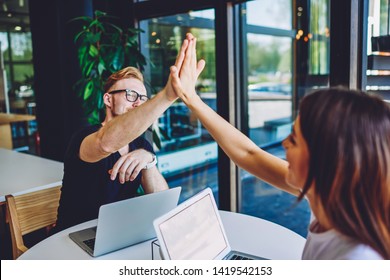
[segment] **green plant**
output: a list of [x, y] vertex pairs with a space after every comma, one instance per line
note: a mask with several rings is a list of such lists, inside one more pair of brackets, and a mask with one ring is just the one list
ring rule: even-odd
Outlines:
[[81, 31], [75, 35], [74, 40], [78, 48], [78, 59], [81, 70], [82, 77], [75, 85], [75, 89], [84, 102], [83, 103], [84, 110], [88, 117], [88, 122], [92, 124], [100, 122], [104, 107], [102, 98], [103, 92], [103, 85], [108, 76], [126, 66], [133, 66], [137, 67], [142, 71], [146, 63], [146, 59], [139, 50], [138, 39], [139, 34], [143, 30], [134, 28], [123, 28], [117, 24], [120, 20], [116, 17], [110, 16], [104, 12], [96, 10], [93, 17], [82, 16], [72, 19], [71, 22], [81, 23]]

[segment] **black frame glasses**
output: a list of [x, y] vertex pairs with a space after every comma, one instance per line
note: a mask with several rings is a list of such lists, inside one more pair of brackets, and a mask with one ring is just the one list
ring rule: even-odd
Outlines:
[[107, 93], [110, 94], [114, 94], [122, 92], [126, 92], [125, 96], [126, 96], [127, 101], [131, 102], [135, 102], [139, 99], [144, 102], [150, 99], [148, 97], [147, 95], [143, 95], [134, 90], [130, 89], [122, 89], [118, 90], [115, 90]]

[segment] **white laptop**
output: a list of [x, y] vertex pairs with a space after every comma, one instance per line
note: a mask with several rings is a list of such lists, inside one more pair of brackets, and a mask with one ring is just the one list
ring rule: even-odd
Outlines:
[[156, 237], [153, 225], [153, 220], [176, 207], [180, 196], [181, 187], [170, 188], [170, 189], [108, 204], [100, 206], [97, 225], [98, 226], [70, 233], [69, 236], [73, 241], [92, 256], [95, 257], [132, 245], [151, 239]]
[[232, 250], [226, 235], [213, 194], [210, 188], [207, 188], [185, 201], [169, 212], [154, 220], [154, 226], [160, 247], [160, 254], [163, 259], [174, 260], [225, 260], [238, 259], [242, 260], [255, 259], [265, 259], [263, 258]]

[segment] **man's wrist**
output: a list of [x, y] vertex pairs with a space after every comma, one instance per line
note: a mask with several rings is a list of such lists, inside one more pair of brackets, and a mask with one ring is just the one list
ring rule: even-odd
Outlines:
[[152, 154], [152, 158], [153, 158], [151, 162], [150, 163], [146, 163], [148, 164], [142, 169], [146, 169], [147, 170], [153, 167], [157, 164], [157, 158], [155, 154]]
[[175, 102], [178, 98], [175, 93], [174, 88], [173, 90], [172, 85], [168, 84], [169, 82], [169, 80], [165, 87], [161, 91], [163, 95], [166, 100], [167, 101], [171, 103]]

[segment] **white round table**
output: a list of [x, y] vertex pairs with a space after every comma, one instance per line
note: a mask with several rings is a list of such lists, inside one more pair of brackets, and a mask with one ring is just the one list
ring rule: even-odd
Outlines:
[[[253, 255], [257, 255], [269, 259], [300, 259], [305, 242], [303, 237], [284, 227], [266, 220], [246, 215], [232, 212], [220, 211], [221, 218], [223, 222], [232, 249], [242, 251]], [[147, 260], [152, 258], [151, 240], [122, 249], [96, 258], [92, 258], [69, 238], [68, 233], [96, 225], [97, 220], [92, 220], [67, 229], [47, 238], [34, 246], [18, 258], [24, 260], [30, 259], [41, 260], [66, 260], [99, 259], [122, 260]]]

